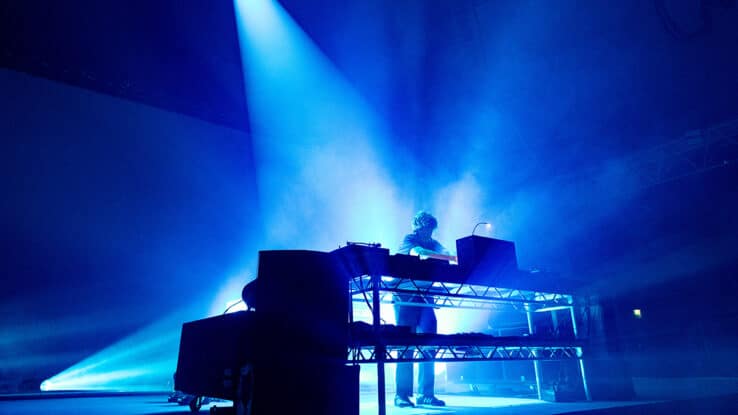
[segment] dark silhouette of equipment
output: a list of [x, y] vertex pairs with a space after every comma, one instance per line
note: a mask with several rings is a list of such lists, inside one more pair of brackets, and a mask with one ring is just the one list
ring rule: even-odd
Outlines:
[[514, 242], [472, 235], [456, 241], [458, 261], [463, 271], [467, 276], [467, 283], [478, 283], [482, 285], [492, 285], [505, 278], [518, 273], [518, 266]]
[[[200, 398], [204, 396], [234, 401], [234, 406], [224, 410], [239, 415], [259, 415], [277, 413], [341, 414], [359, 415], [359, 363], [377, 364], [377, 394], [380, 414], [385, 413], [384, 364], [393, 362], [408, 348], [424, 352], [414, 354], [415, 362], [441, 356], [447, 361], [514, 360], [534, 360], [538, 394], [542, 397], [538, 360], [571, 361], [574, 370], [559, 377], [556, 399], [589, 399], [580, 350], [588, 346], [581, 342], [575, 328], [577, 309], [588, 308], [573, 299], [579, 289], [578, 282], [541, 273], [518, 271], [514, 243], [471, 235], [457, 241], [458, 266], [445, 260], [390, 253], [379, 246], [353, 243], [332, 252], [298, 251], [260, 251], [258, 277], [243, 288], [242, 296], [248, 310], [185, 323], [183, 327], [174, 390]], [[504, 303], [525, 314], [527, 335], [499, 336], [476, 333], [430, 336], [383, 325], [379, 310], [385, 293], [393, 295], [419, 295], [448, 307], [462, 307], [472, 303], [477, 308]], [[554, 311], [563, 308], [571, 322], [570, 336], [550, 336], [535, 328], [536, 314], [553, 318]], [[352, 301], [364, 302], [372, 314], [372, 324], [352, 323]], [[441, 354], [426, 354], [429, 347]]]
[[259, 270], [256, 282], [248, 286], [246, 303], [255, 311], [242, 311], [183, 324], [177, 371], [175, 377], [175, 389], [192, 395], [213, 397], [235, 401], [232, 411], [238, 414], [306, 413], [317, 414], [358, 414], [358, 366], [346, 366], [346, 346], [348, 342], [348, 325], [347, 278], [329, 253], [306, 251], [261, 251], [259, 258]]

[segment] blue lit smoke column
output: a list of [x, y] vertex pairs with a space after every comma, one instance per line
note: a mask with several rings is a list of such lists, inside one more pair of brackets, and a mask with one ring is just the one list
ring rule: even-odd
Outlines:
[[331, 250], [348, 240], [379, 242], [385, 247], [395, 248], [408, 228], [413, 210], [405, 195], [398, 191], [382, 160], [391, 148], [387, 145], [385, 128], [351, 86], [276, 1], [266, 0], [237, 0], [235, 4], [251, 125], [262, 215], [265, 221], [265, 245], [269, 248], [295, 248]]
[[[400, 170], [405, 175], [408, 169], [394, 169], [386, 162], [391, 151], [384, 126], [353, 88], [277, 2], [268, 0], [236, 0], [235, 4], [259, 187], [259, 199], [267, 233], [264, 239], [265, 249], [306, 249], [331, 250], [347, 240], [377, 242], [392, 250], [397, 248], [403, 236], [410, 231], [411, 218], [419, 208], [431, 209], [439, 219], [439, 228], [435, 235], [450, 251], [455, 251], [455, 239], [470, 234], [474, 224], [483, 219], [481, 189], [474, 176], [447, 177], [444, 183], [431, 182], [424, 178], [417, 181], [419, 189], [398, 189], [390, 173]], [[439, 310], [445, 317], [439, 319], [439, 332], [478, 331], [486, 326], [487, 315], [460, 310], [449, 313]], [[430, 195], [425, 206], [413, 206], [412, 199], [420, 192]], [[393, 321], [392, 311], [383, 307], [384, 320]]]

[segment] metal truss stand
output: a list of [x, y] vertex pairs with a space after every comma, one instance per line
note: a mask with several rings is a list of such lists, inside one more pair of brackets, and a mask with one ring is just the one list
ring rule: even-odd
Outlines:
[[[373, 363], [377, 364], [378, 409], [379, 415], [386, 415], [385, 374], [385, 363], [418, 362], [495, 361], [526, 360], [534, 362], [538, 398], [542, 399], [540, 360], [578, 360], [586, 400], [591, 400], [586, 378], [583, 360], [583, 342], [578, 336], [574, 296], [566, 294], [492, 287], [460, 283], [429, 281], [371, 275], [354, 278], [350, 283], [350, 298], [357, 303], [365, 303], [371, 307], [372, 321], [371, 340], [355, 340], [349, 347], [348, 358], [350, 363]], [[493, 310], [506, 303], [526, 312], [528, 322], [529, 336], [497, 337], [480, 334], [436, 335], [389, 335], [381, 330], [380, 304], [393, 302], [396, 294], [422, 295], [428, 303], [403, 302], [402, 305]], [[569, 309], [574, 338], [562, 340], [536, 336], [533, 331], [532, 312], [544, 312]]]

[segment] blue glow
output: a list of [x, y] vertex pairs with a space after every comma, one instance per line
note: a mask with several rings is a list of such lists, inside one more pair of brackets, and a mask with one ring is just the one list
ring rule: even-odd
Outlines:
[[[243, 288], [246, 284], [254, 279], [254, 274], [248, 270], [244, 270], [226, 278], [219, 288], [217, 293], [214, 298], [207, 314], [211, 316], [221, 314], [238, 299]], [[233, 306], [229, 311], [235, 311], [245, 309], [247, 305], [242, 304]], [[256, 267], [250, 267], [246, 269], [255, 268]]]
[[[446, 402], [447, 407], [434, 409], [426, 407], [410, 408], [403, 408], [401, 414], [440, 414], [452, 412], [456, 408], [492, 408], [515, 407], [542, 404], [546, 404], [546, 402], [535, 399], [475, 396], [446, 395], [442, 394], [437, 395]], [[360, 396], [360, 414], [376, 414], [378, 409], [376, 393], [362, 393]], [[393, 413], [394, 408], [391, 404], [394, 394], [388, 394], [387, 402], [391, 403], [387, 407], [388, 413]]]
[[543, 307], [535, 310], [537, 312], [542, 312], [540, 313], [547, 312], [556, 311], [560, 310], [569, 309], [572, 307], [570, 306], [569, 306], [564, 305], [560, 306]]
[[229, 314], [232, 313], [239, 311], [245, 311], [248, 309], [247, 304], [246, 304], [240, 299], [235, 299], [230, 301], [225, 304], [225, 312]]
[[509, 407], [540, 404], [545, 404], [546, 402], [534, 399], [495, 397], [463, 396], [445, 396], [444, 399], [448, 406], [453, 406], [473, 408]]
[[[416, 189], [400, 188], [396, 180], [407, 182], [408, 165], [393, 166], [398, 153], [390, 142], [385, 124], [328, 59], [275, 0], [236, 0], [235, 5], [246, 87], [262, 216], [267, 231], [263, 243], [264, 249], [303, 249], [332, 250], [346, 241], [378, 242], [392, 250], [396, 249], [405, 234], [409, 232], [412, 215], [421, 208], [430, 209], [441, 219], [435, 237], [453, 253], [457, 238], [471, 233], [474, 224], [487, 215], [482, 210], [483, 191], [476, 178], [470, 173], [442, 184], [431, 182], [417, 183], [422, 192], [434, 196], [419, 207]], [[481, 312], [439, 310], [438, 328], [440, 332], [479, 331], [486, 328], [488, 316]], [[383, 320], [392, 325], [395, 316], [390, 307], [382, 306]]]
[[432, 208], [435, 216], [439, 219], [438, 228], [435, 237], [450, 251], [455, 251], [455, 240], [463, 236], [471, 235], [475, 224], [484, 221], [485, 213], [482, 207], [484, 195], [482, 187], [475, 176], [471, 174], [467, 174], [457, 180], [436, 190]]
[[[361, 368], [359, 374], [359, 385], [361, 390], [364, 390], [376, 388], [377, 382], [377, 364], [361, 364]], [[435, 380], [435, 390], [442, 391], [446, 388], [447, 380], [446, 382], [447, 362], [436, 362], [434, 366]], [[387, 391], [395, 390], [395, 377], [397, 366], [398, 365], [394, 363], [385, 364], [385, 386]], [[419, 372], [419, 363], [414, 363], [413, 366], [414, 373], [416, 377]], [[374, 398], [376, 401], [376, 394]]]
[[379, 242], [384, 246], [395, 248], [408, 228], [414, 209], [408, 195], [402, 193], [392, 179], [384, 157], [389, 152], [384, 125], [351, 86], [277, 2], [268, 0], [235, 1], [237, 19], [250, 114], [259, 189], [259, 199], [266, 229], [265, 248], [289, 248], [331, 250], [348, 240]]
[[196, 319], [201, 317], [202, 311], [194, 307], [170, 315], [98, 352], [41, 383], [41, 391], [62, 391], [77, 390], [100, 391], [171, 391], [173, 376], [176, 366], [182, 322]]

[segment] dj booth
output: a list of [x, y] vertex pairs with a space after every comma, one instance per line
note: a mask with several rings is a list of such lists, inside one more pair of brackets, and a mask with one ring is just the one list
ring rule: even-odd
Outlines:
[[[359, 414], [359, 364], [369, 363], [377, 365], [377, 396], [380, 415], [385, 413], [385, 363], [434, 361], [438, 362], [530, 360], [534, 364], [538, 397], [542, 398], [539, 367], [542, 361], [569, 360], [577, 364], [579, 376], [577, 397], [590, 400], [583, 357], [587, 346], [577, 331], [587, 299], [572, 286], [563, 287], [561, 281], [518, 270], [513, 243], [473, 236], [458, 240], [459, 265], [440, 260], [400, 254], [391, 255], [387, 249], [363, 244], [352, 244], [331, 252], [299, 251], [260, 251], [258, 277], [244, 288], [242, 295], [250, 310], [189, 322], [183, 325], [174, 389], [188, 394], [234, 401], [233, 413], [244, 414], [288, 413], [292, 410], [316, 414]], [[416, 334], [404, 327], [382, 324], [381, 306], [384, 302], [421, 307], [490, 310], [502, 304], [512, 305], [527, 316], [528, 333], [521, 336], [494, 336], [480, 333], [452, 334]], [[552, 336], [536, 332], [532, 317], [536, 313], [559, 312], [568, 310], [570, 334]], [[372, 322], [353, 322], [354, 306], [368, 306]], [[409, 300], [413, 297], [424, 299], [420, 302]]]

